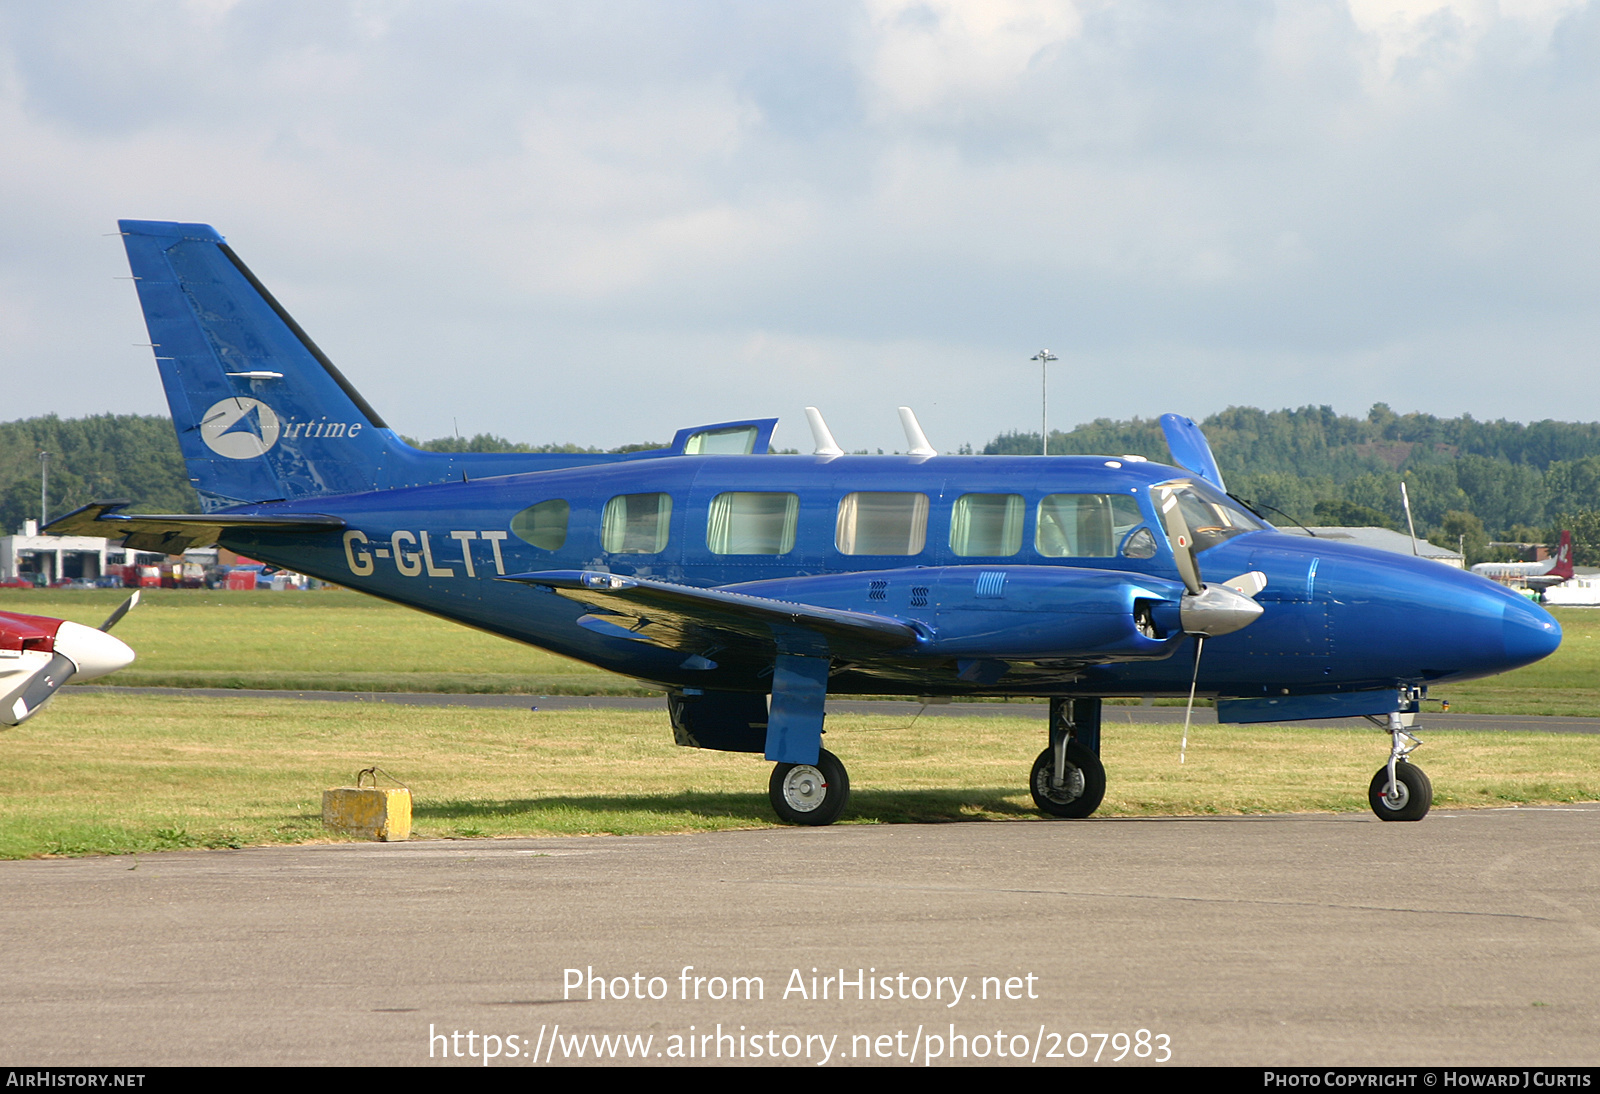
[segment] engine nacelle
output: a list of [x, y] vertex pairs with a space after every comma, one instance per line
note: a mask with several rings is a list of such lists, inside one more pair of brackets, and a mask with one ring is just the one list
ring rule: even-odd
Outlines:
[[1120, 571], [1078, 567], [1015, 566], [1005, 567], [959, 566], [896, 569], [803, 577], [728, 586], [726, 590], [820, 606], [886, 615], [918, 625], [927, 637], [913, 656], [973, 657], [1022, 660], [1147, 660], [1169, 656], [1181, 639], [1180, 606], [1185, 590], [1179, 582]]

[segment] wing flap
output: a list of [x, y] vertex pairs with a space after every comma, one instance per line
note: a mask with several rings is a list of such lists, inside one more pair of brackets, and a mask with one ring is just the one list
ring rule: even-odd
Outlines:
[[890, 617], [779, 600], [716, 589], [699, 588], [650, 579], [587, 571], [546, 571], [505, 576], [501, 579], [550, 589], [558, 595], [611, 615], [632, 621], [623, 629], [673, 647], [691, 645], [694, 631], [717, 631], [770, 643], [787, 652], [824, 652], [842, 656], [870, 656], [912, 649], [924, 639], [916, 626]]

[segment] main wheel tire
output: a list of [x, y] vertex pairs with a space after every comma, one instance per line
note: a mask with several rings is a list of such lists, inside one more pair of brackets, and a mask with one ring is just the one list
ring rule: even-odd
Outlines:
[[1051, 785], [1054, 769], [1054, 749], [1047, 747], [1035, 761], [1030, 778], [1032, 795], [1037, 807], [1043, 812], [1056, 817], [1083, 818], [1092, 815], [1103, 800], [1106, 786], [1105, 770], [1097, 755], [1075, 742], [1070, 742], [1067, 747], [1064, 786], [1057, 788]]
[[849, 781], [846, 769], [836, 756], [823, 748], [815, 765], [780, 763], [775, 765], [769, 783], [769, 797], [774, 810], [783, 821], [796, 825], [823, 826], [835, 822], [843, 812], [849, 798]]
[[1390, 784], [1388, 766], [1381, 767], [1374, 776], [1369, 788], [1369, 802], [1374, 813], [1383, 821], [1418, 821], [1427, 814], [1431, 806], [1433, 791], [1430, 780], [1422, 770], [1407, 762], [1398, 762], [1395, 767], [1395, 795], [1391, 798], [1388, 792]]

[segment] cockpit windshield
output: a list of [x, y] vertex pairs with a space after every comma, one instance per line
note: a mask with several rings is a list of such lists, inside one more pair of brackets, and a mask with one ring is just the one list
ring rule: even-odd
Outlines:
[[1152, 486], [1158, 512], [1162, 510], [1167, 497], [1175, 495], [1180, 510], [1194, 540], [1196, 550], [1202, 552], [1235, 536], [1268, 527], [1239, 504], [1207, 483], [1196, 480], [1180, 480]]

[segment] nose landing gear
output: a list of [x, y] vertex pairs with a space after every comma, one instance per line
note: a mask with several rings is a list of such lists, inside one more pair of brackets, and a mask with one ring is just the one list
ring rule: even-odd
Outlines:
[[1389, 715], [1387, 728], [1391, 735], [1391, 753], [1388, 763], [1376, 772], [1369, 787], [1369, 803], [1374, 813], [1383, 821], [1420, 821], [1430, 810], [1433, 794], [1432, 783], [1423, 771], [1408, 761], [1408, 755], [1422, 743], [1408, 732], [1402, 715], [1396, 712]]

